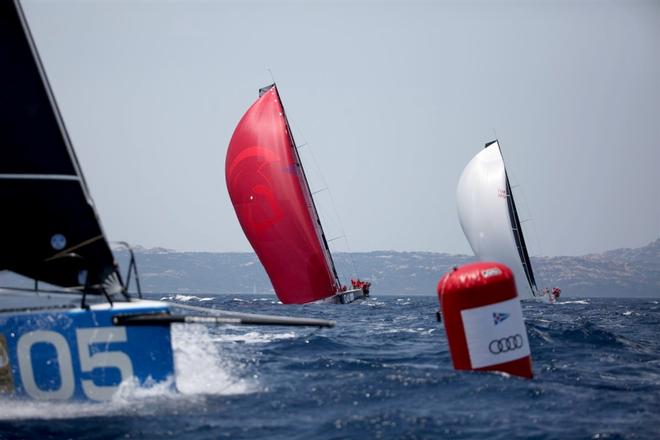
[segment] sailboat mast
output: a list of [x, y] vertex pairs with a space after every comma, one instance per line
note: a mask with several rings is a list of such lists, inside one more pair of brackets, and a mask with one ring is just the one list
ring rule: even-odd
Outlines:
[[509, 202], [509, 209], [512, 222], [512, 229], [516, 238], [516, 243], [528, 281], [528, 282], [533, 293], [536, 294], [537, 288], [531, 265], [531, 260], [529, 257], [525, 243], [523, 233], [511, 189], [507, 175], [506, 179], [507, 193], [507, 198]]
[[[529, 286], [534, 296], [536, 296], [538, 290], [531, 265], [531, 260], [528, 254], [523, 234], [522, 229], [514, 199], [505, 165], [504, 168], [507, 198], [507, 202], [512, 229], [516, 245], [523, 267]], [[504, 160], [499, 141], [496, 141], [502, 160], [503, 164]], [[493, 142], [491, 142], [485, 146], [490, 146]]]
[[275, 83], [271, 86], [275, 89], [285, 122], [291, 145], [297, 165], [300, 169], [300, 174], [305, 197], [308, 201], [308, 207], [315, 223], [317, 233], [323, 245], [324, 253], [327, 263], [332, 270], [337, 288], [341, 287], [341, 283], [327, 241], [309, 185], [303, 165], [297, 149], [296, 143], [286, 115], [280, 94]]

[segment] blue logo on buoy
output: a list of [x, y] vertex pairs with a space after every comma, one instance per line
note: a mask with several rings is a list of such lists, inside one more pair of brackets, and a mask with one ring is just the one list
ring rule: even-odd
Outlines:
[[497, 325], [508, 318], [510, 314], [506, 313], [493, 313], [493, 316], [494, 324]]
[[58, 250], [58, 251], [64, 249], [66, 246], [66, 238], [61, 234], [56, 234], [51, 237], [50, 243], [53, 249]]

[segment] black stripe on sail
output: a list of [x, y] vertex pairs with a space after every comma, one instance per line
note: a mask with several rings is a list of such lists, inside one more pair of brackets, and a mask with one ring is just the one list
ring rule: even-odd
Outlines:
[[515, 242], [523, 267], [526, 277], [533, 294], [536, 294], [537, 288], [530, 260], [525, 242], [521, 225], [515, 204], [508, 177], [505, 172], [508, 211], [512, 226]]
[[89, 291], [101, 290], [101, 285], [117, 271], [110, 248], [104, 237], [82, 175], [32, 40], [20, 4], [13, 1], [0, 1], [0, 133], [0, 147], [2, 154], [0, 162], [0, 198], [3, 204], [3, 214], [0, 218], [0, 269], [11, 271], [52, 284], [64, 287], [87, 286]]

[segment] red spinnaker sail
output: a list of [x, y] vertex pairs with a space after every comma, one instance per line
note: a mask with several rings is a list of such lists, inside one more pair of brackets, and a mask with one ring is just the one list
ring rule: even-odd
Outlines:
[[277, 91], [274, 85], [263, 93], [245, 114], [235, 129], [227, 151], [225, 175], [229, 194], [242, 228], [264, 267], [279, 299], [285, 304], [310, 302], [334, 295], [338, 287], [324, 247], [322, 233], [313, 213], [312, 200], [293, 144], [285, 114]]

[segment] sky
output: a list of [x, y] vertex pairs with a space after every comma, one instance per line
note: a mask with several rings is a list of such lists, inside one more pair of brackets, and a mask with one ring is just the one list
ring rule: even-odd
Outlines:
[[229, 199], [223, 175], [227, 144], [239, 119], [257, 97], [258, 88], [276, 80], [298, 144], [307, 143], [300, 151], [329, 238], [335, 251], [397, 250], [471, 254], [456, 214], [456, 184], [465, 165], [490, 139], [499, 139], [532, 255], [578, 255], [625, 247], [640, 247], [660, 237], [660, 1], [497, 1], [338, 1], [220, 1], [22, 0], [48, 76], [108, 238], [142, 246], [201, 251], [250, 251]]

